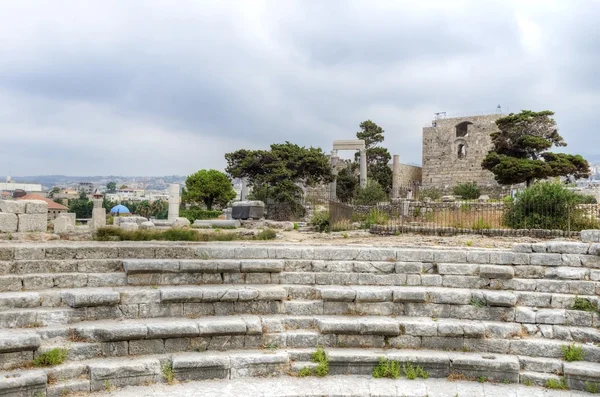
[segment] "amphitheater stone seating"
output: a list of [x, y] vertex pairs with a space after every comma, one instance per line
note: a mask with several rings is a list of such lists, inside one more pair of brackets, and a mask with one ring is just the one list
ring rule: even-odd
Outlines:
[[[600, 243], [553, 242], [516, 244], [512, 250], [461, 248], [394, 248], [255, 244], [249, 243], [206, 244], [57, 242], [39, 243], [3, 243], [0, 251], [0, 396], [60, 396], [70, 392], [90, 392], [127, 386], [167, 382], [166, 367], [175, 381], [274, 376], [287, 376], [315, 366], [310, 357], [317, 347], [324, 347], [331, 375], [369, 375], [382, 358], [423, 368], [431, 378], [457, 377], [498, 382], [544, 385], [550, 380], [563, 381], [571, 390], [590, 390], [600, 385]], [[66, 360], [59, 365], [35, 366], [32, 362], [57, 348], [66, 349]], [[574, 361], [565, 354], [572, 350], [578, 355]]]

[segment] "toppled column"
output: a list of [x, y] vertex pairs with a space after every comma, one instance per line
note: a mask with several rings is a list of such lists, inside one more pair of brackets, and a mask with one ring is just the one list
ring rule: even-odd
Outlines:
[[400, 189], [399, 182], [399, 171], [400, 167], [399, 160], [399, 155], [394, 155], [393, 158], [393, 164], [392, 171], [393, 169], [392, 188], [392, 199], [399, 199], [400, 194], [399, 189]]
[[180, 188], [179, 184], [172, 184], [169, 186], [168, 213], [168, 220], [171, 222], [175, 221], [179, 217], [180, 195]]

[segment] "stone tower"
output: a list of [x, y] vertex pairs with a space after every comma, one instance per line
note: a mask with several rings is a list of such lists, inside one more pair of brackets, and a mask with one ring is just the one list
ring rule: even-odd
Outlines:
[[497, 131], [496, 120], [503, 116], [499, 114], [454, 118], [442, 118], [434, 120], [431, 126], [423, 128], [423, 143], [422, 184], [423, 188], [437, 188], [449, 193], [456, 184], [468, 182], [475, 182], [487, 194], [497, 192], [502, 189], [495, 181], [492, 173], [482, 169], [481, 164], [492, 146], [490, 133]]

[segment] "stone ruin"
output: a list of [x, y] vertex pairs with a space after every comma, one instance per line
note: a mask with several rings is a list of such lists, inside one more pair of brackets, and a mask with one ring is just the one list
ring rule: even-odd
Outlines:
[[46, 232], [48, 220], [48, 204], [40, 200], [0, 200], [0, 232], [5, 233], [30, 232]]
[[[600, 383], [600, 323], [599, 308], [600, 276], [600, 230], [581, 233], [587, 242], [518, 243], [511, 250], [431, 247], [409, 248], [354, 246], [326, 246], [236, 243], [232, 244], [117, 243], [84, 242], [0, 243], [0, 380], [0, 393], [9, 396], [61, 396], [68, 393], [103, 391], [126, 386], [168, 382], [163, 368], [168, 368], [174, 381], [217, 379], [228, 380], [315, 372], [311, 354], [319, 345], [325, 349], [329, 375], [370, 375], [381, 358], [421, 367], [430, 378], [482, 379], [493, 382], [538, 385], [553, 381], [577, 391]], [[31, 366], [32, 360], [56, 348], [66, 349], [66, 361], [59, 365], [37, 368]], [[565, 360], [568, 351], [578, 354], [578, 361]], [[532, 396], [543, 392], [531, 387]]]

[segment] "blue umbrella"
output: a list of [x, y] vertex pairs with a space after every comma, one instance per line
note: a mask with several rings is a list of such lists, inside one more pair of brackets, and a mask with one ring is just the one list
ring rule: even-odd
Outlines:
[[123, 214], [129, 214], [130, 212], [130, 210], [125, 206], [120, 204], [115, 206], [110, 210], [111, 214], [116, 214], [114, 213]]

